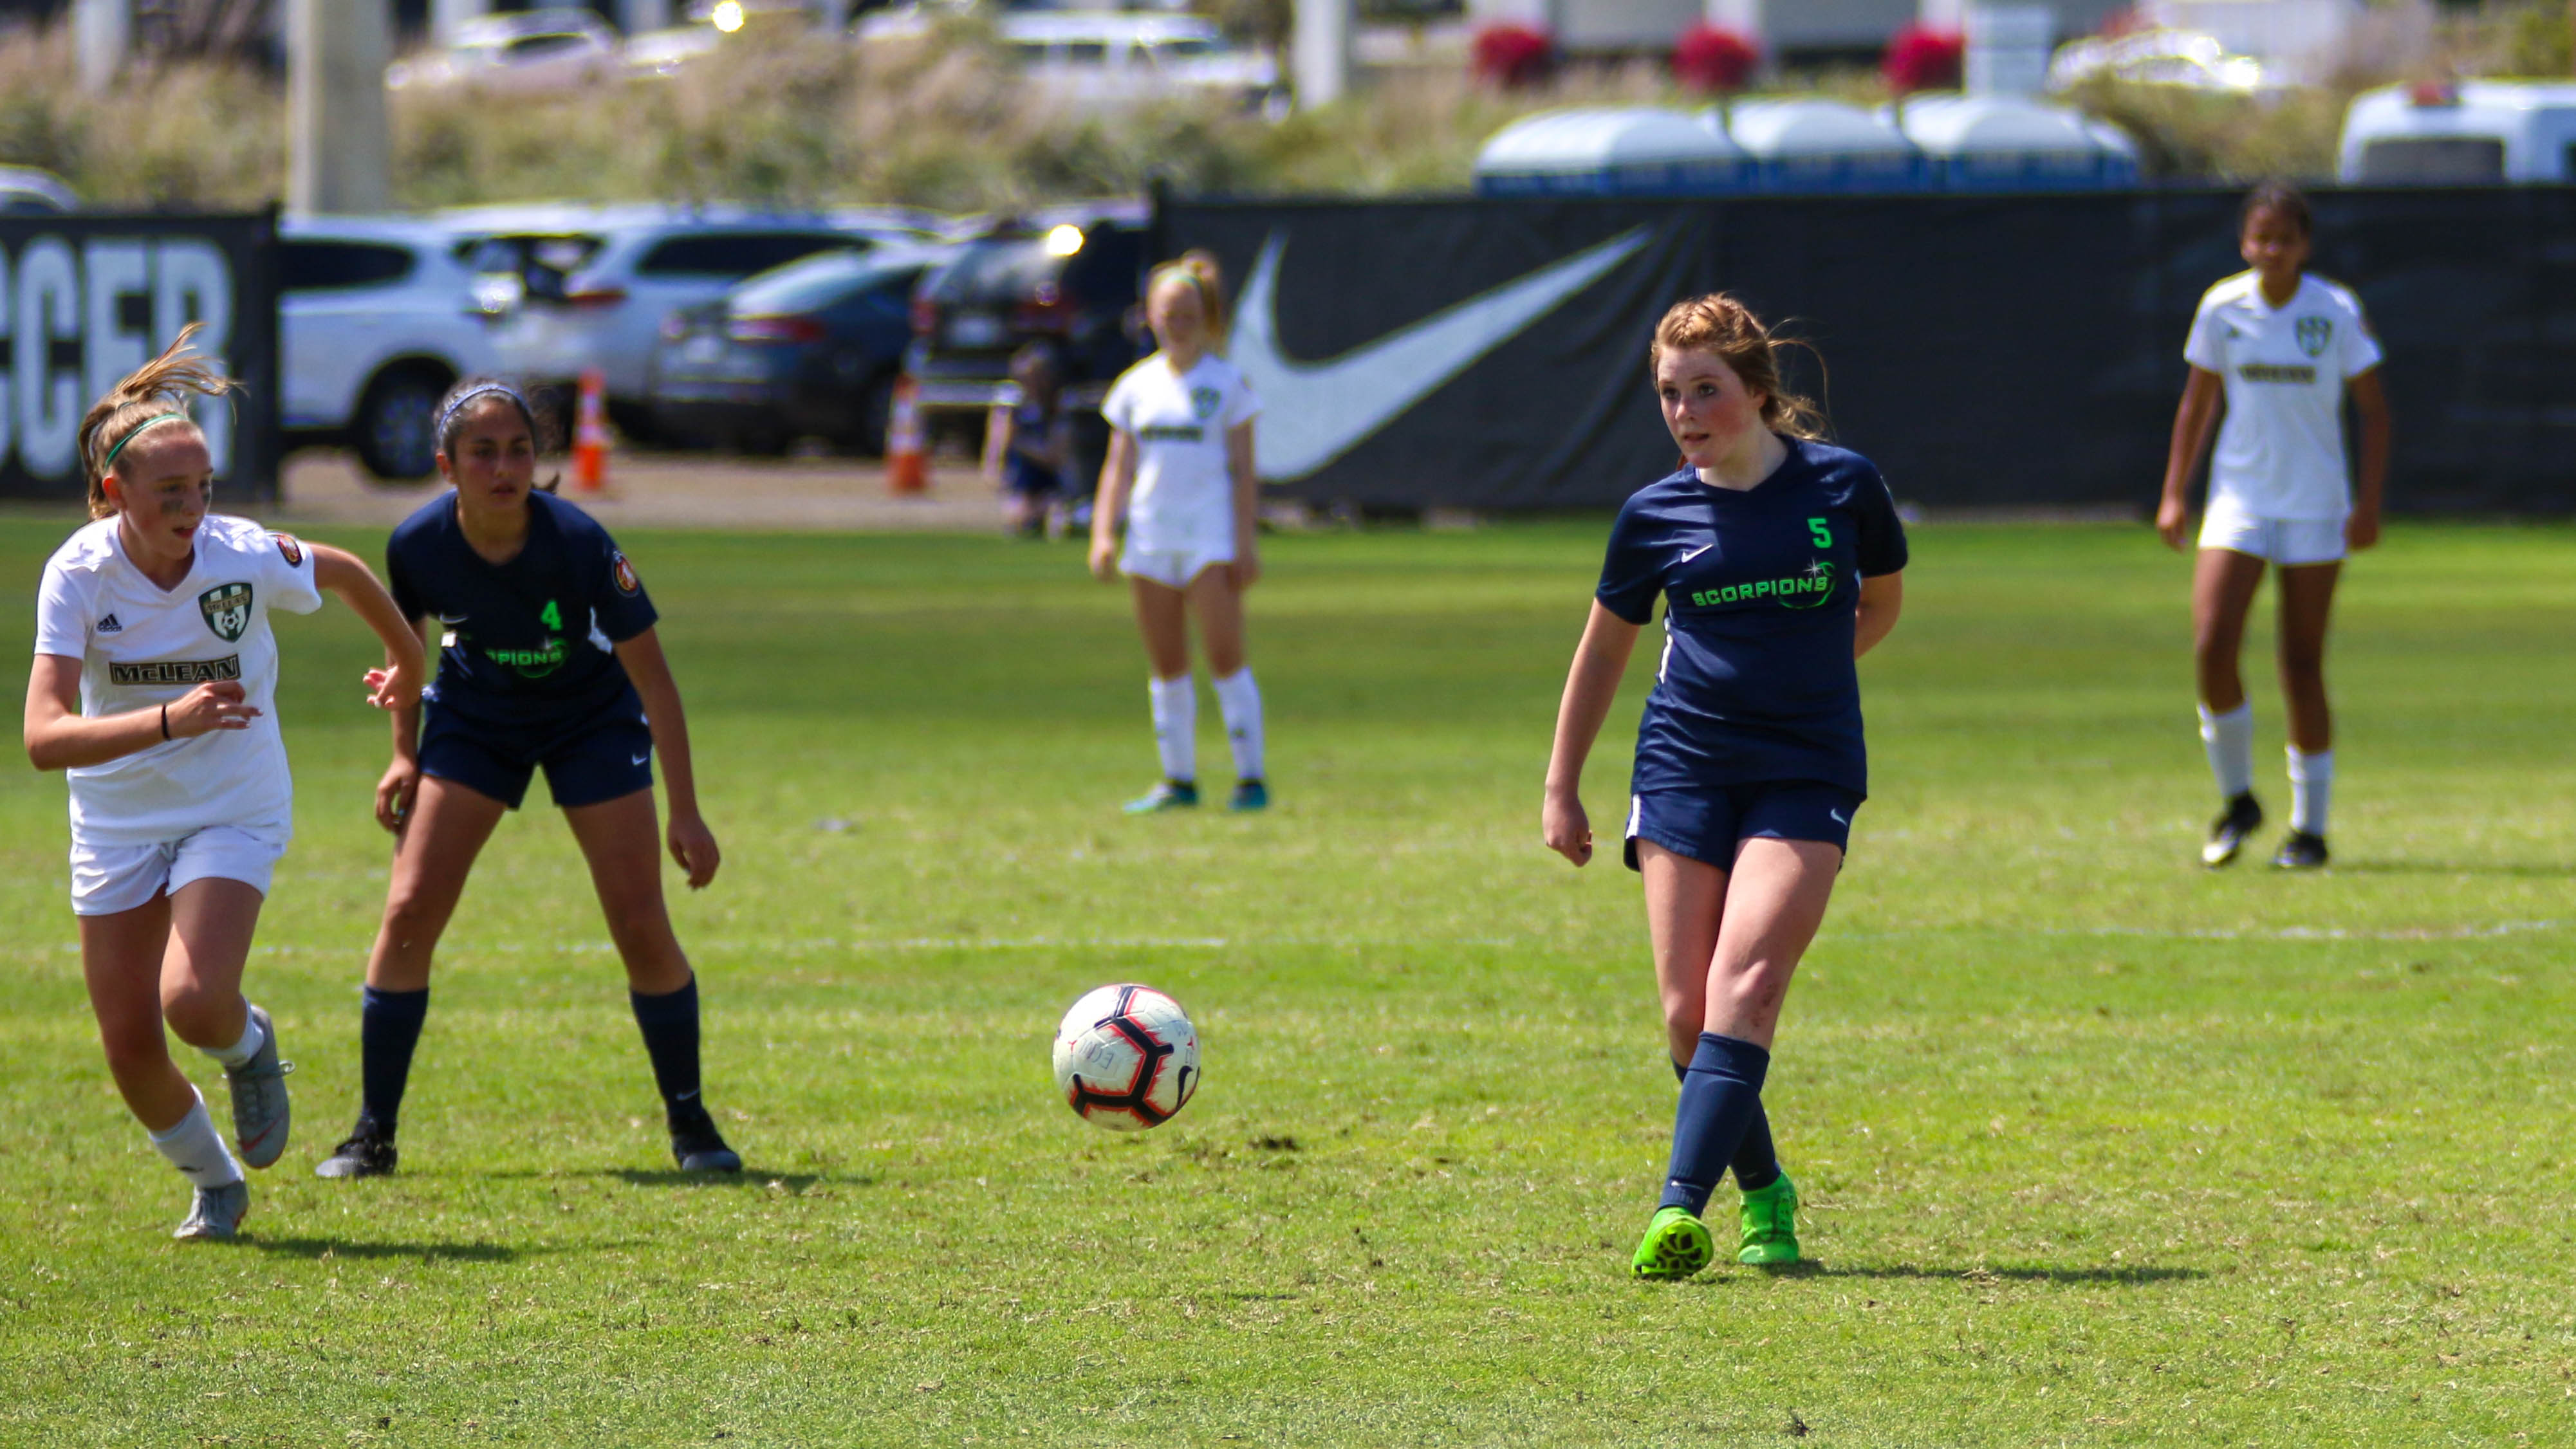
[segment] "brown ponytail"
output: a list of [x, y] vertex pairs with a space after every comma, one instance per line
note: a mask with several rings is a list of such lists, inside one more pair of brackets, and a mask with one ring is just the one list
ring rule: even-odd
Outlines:
[[1190, 249], [1175, 260], [1155, 266], [1149, 277], [1145, 294], [1149, 299], [1166, 281], [1177, 280], [1190, 286], [1198, 293], [1211, 352], [1222, 352], [1226, 341], [1228, 312], [1221, 267], [1214, 254], [1202, 249]]
[[238, 383], [223, 374], [213, 360], [190, 353], [191, 343], [204, 324], [191, 322], [159, 356], [117, 383], [86, 412], [77, 435], [91, 518], [106, 518], [117, 511], [103, 487], [118, 451], [148, 425], [177, 413], [178, 421], [163, 425], [198, 432], [197, 424], [185, 414], [189, 395], [212, 397], [238, 391]]
[[1783, 387], [1776, 353], [1780, 346], [1809, 346], [1793, 339], [1776, 339], [1747, 307], [1727, 293], [1710, 293], [1674, 304], [1659, 321], [1650, 350], [1650, 367], [1667, 351], [1702, 351], [1712, 353], [1733, 370], [1748, 391], [1762, 393], [1761, 420], [1774, 432], [1818, 441], [1825, 436], [1826, 420], [1818, 404]]

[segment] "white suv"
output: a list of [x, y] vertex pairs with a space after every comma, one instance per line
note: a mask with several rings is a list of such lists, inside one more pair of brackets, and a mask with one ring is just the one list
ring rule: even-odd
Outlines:
[[649, 372], [663, 323], [675, 310], [722, 297], [732, 285], [757, 272], [826, 250], [866, 248], [886, 240], [919, 240], [912, 228], [854, 216], [767, 213], [734, 207], [690, 208], [642, 205], [485, 207], [442, 212], [442, 220], [460, 235], [481, 238], [469, 256], [477, 305], [492, 322], [492, 339], [504, 372], [535, 387], [572, 384], [586, 368], [603, 372], [612, 420], [632, 438], [652, 438]]
[[486, 322], [472, 311], [472, 277], [454, 254], [458, 236], [446, 227], [391, 218], [288, 216], [280, 226], [281, 417], [291, 443], [339, 441], [354, 447], [367, 470], [386, 479], [419, 479], [434, 471], [434, 410], [439, 397], [461, 376], [496, 370]]

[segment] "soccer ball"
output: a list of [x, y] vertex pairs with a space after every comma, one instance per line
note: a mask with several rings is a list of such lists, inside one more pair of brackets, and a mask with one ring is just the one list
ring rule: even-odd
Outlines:
[[1053, 1068], [1057, 1086], [1075, 1112], [1094, 1125], [1123, 1132], [1160, 1126], [1183, 1108], [1200, 1083], [1199, 1048], [1195, 1030], [1178, 1003], [1165, 994], [1134, 983], [1103, 986], [1082, 996], [1063, 1017], [1053, 1044]]

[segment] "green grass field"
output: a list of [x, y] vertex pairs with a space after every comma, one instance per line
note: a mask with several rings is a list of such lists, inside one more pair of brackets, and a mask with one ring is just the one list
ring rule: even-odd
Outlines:
[[[366, 817], [385, 732], [358, 697], [370, 640], [345, 610], [279, 623], [302, 832], [279, 874], [249, 978], [296, 1060], [297, 1145], [255, 1188], [246, 1242], [174, 1246], [186, 1192], [122, 1111], [94, 1045], [64, 893], [63, 782], [18, 768], [0, 789], [0, 1444], [1581, 1445], [2495, 1444], [2576, 1442], [2576, 1160], [2571, 1115], [2576, 542], [2570, 530], [2405, 526], [2350, 571], [2333, 672], [2343, 716], [2333, 872], [2304, 878], [2191, 863], [2213, 797], [2192, 729], [2182, 563], [2141, 528], [1923, 527], [1899, 632], [1863, 666], [1877, 782], [1831, 919], [1793, 993], [1766, 1099], [1808, 1209], [1813, 1272], [1639, 1286], [1624, 1265], [1660, 1182], [1671, 1117], [1636, 883], [1609, 858], [1577, 873], [1538, 846], [1536, 809], [1553, 708], [1605, 531], [1598, 523], [1278, 538], [1253, 610], [1279, 806], [1266, 817], [1121, 818], [1114, 805], [1153, 777], [1141, 659], [1120, 593], [1088, 583], [1072, 550], [979, 539], [633, 536], [689, 706], [724, 875], [675, 909], [708, 997], [708, 1095], [754, 1168], [737, 1183], [676, 1178], [618, 971], [566, 831], [549, 808], [504, 824], [447, 943], [394, 1179], [336, 1186], [309, 1176], [355, 1110], [357, 981], [383, 891], [388, 844]], [[1122, 978], [1173, 991], [1201, 1025], [1207, 1087], [1170, 1127], [1130, 1136], [1085, 1127], [1051, 1094], [1046, 1038], [1077, 993]], [[1621, 806], [1643, 664], [1595, 759], [1586, 798], [1606, 836]], [[0, 522], [0, 573], [29, 582], [67, 524]], [[2257, 678], [2262, 789], [2283, 815], [2277, 690]], [[1209, 778], [1225, 777], [1212, 703], [1201, 706]], [[23, 652], [28, 607], [0, 616]]]

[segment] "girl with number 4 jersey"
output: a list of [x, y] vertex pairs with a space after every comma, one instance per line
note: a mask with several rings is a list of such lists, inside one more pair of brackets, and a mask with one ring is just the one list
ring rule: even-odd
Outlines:
[[699, 1011], [694, 973], [671, 928], [663, 895], [651, 758], [661, 753], [670, 799], [669, 852], [694, 890], [714, 879], [720, 851], [697, 810], [691, 752], [678, 692], [653, 631], [658, 616], [634, 569], [603, 528], [578, 509], [535, 487], [535, 415], [512, 386], [471, 378], [451, 389], [436, 415], [438, 469], [453, 487], [398, 526], [388, 544], [389, 575], [402, 616], [441, 639], [440, 671], [417, 708], [396, 713], [393, 762], [378, 787], [377, 818], [398, 840], [383, 920], [367, 966], [362, 1021], [362, 1106], [354, 1131], [316, 1171], [325, 1178], [371, 1177], [395, 1170], [398, 1114], [426, 1011], [433, 952], [485, 842], [540, 769], [582, 850], [630, 987], [630, 1000], [663, 1098], [673, 1155], [682, 1171], [740, 1171], [700, 1096]]
[[1641, 722], [1624, 837], [1627, 865], [1641, 873], [1672, 1067], [1682, 1082], [1666, 1186], [1631, 1266], [1639, 1278], [1685, 1279], [1711, 1262], [1715, 1247], [1702, 1215], [1719, 1179], [1731, 1168], [1742, 1191], [1737, 1260], [1762, 1266], [1796, 1263], [1795, 1188], [1779, 1167], [1761, 1096], [1777, 1020], [1792, 975], [1823, 919], [1867, 780], [1855, 660], [1887, 635], [1898, 615], [1908, 545], [1887, 487], [1868, 460], [1817, 440], [1812, 407], [1782, 387], [1772, 337], [1737, 300], [1718, 293], [1675, 304], [1657, 326], [1649, 355], [1664, 419], [1683, 456], [1681, 470], [1636, 492], [1621, 509], [1560, 707], [1543, 808], [1544, 843], [1581, 867], [1594, 842], [1579, 790], [1583, 765], [1658, 595], [1665, 599], [1665, 647]]
[[[2382, 357], [2356, 297], [2341, 286], [2303, 273], [2312, 248], [2313, 221], [2305, 198], [2288, 186], [2272, 183], [2248, 195], [2239, 220], [2240, 252], [2250, 269], [2216, 284], [2202, 299], [2185, 349], [2191, 372], [2173, 429], [2156, 526], [2167, 545], [2182, 549], [2189, 483], [2224, 402], [2193, 582], [2194, 641], [2201, 732], [2224, 804], [2201, 854], [2209, 868], [2231, 863], [2264, 816], [2252, 792], [2252, 714], [2238, 665], [2247, 616], [2267, 563], [2279, 569], [2279, 663], [2289, 717], [2288, 765], [2293, 797], [2291, 827], [2272, 862], [2282, 868], [2322, 868], [2333, 765], [2331, 718], [2321, 663], [2341, 559], [2376, 542], [2390, 440], [2389, 411], [2377, 370]], [[2361, 424], [2358, 488], [2347, 475], [2341, 405], [2348, 394]]]
[[[227, 394], [235, 384], [189, 351], [193, 323], [160, 356], [119, 383], [87, 411], [77, 435], [93, 520], [53, 554], [44, 571], [24, 725], [25, 748], [38, 769], [66, 771], [70, 789], [72, 897], [89, 996], [116, 1085], [158, 1151], [192, 1183], [194, 1202], [177, 1238], [233, 1239], [249, 1206], [242, 1166], [270, 1167], [286, 1150], [291, 1117], [274, 1022], [241, 992], [245, 962], [272, 874], [292, 835], [292, 785], [274, 706], [278, 657], [269, 612], [312, 613], [326, 590], [342, 597], [384, 641], [387, 666], [368, 675], [371, 705], [395, 711], [413, 706], [424, 668], [422, 647], [375, 576], [353, 555], [209, 512], [214, 466], [204, 434], [184, 409], [187, 397]], [[167, 1047], [164, 1027], [225, 1067], [234, 1138], [229, 1147]]]

